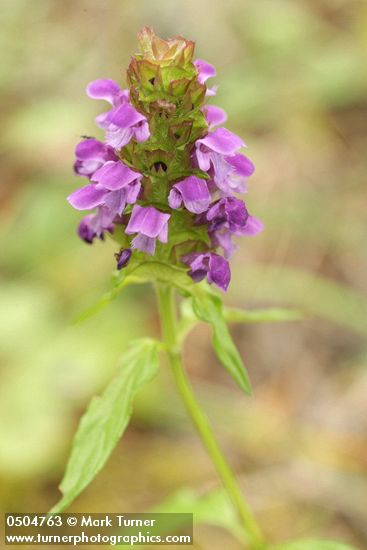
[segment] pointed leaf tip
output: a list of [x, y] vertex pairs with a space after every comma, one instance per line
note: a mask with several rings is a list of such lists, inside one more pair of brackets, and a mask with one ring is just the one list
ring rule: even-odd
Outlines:
[[212, 341], [214, 349], [218, 358], [232, 377], [247, 395], [252, 395], [252, 390], [250, 380], [240, 355], [231, 337], [223, 312], [221, 300], [218, 296], [210, 291], [206, 291], [201, 287], [197, 286], [192, 293], [193, 299], [193, 309], [196, 316], [201, 320], [211, 325], [213, 332]]
[[159, 362], [158, 353], [161, 344], [157, 341], [148, 338], [135, 341], [123, 357], [114, 377], [100, 396], [93, 398], [81, 420], [72, 445], [71, 453], [60, 488], [63, 494], [62, 499], [52, 508], [51, 513], [59, 513], [66, 509], [73, 501], [89, 484], [103, 467], [125, 430], [131, 417], [133, 400], [140, 387], [151, 380], [157, 374]]

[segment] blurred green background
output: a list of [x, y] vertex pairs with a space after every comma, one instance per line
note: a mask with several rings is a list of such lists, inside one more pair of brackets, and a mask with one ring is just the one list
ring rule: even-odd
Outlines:
[[[267, 535], [275, 542], [294, 537], [313, 536], [336, 538], [367, 548], [367, 465], [366, 276], [367, 270], [365, 176], [367, 169], [367, 2], [351, 0], [36, 0], [0, 0], [0, 95], [1, 124], [0, 243], [0, 467], [1, 507], [7, 511], [44, 512], [59, 499], [58, 487], [78, 420], [91, 396], [100, 391], [112, 375], [121, 352], [133, 336], [160, 334], [153, 292], [149, 287], [131, 287], [103, 312], [75, 327], [71, 319], [108, 289], [115, 248], [111, 241], [88, 247], [74, 233], [80, 216], [66, 203], [65, 196], [82, 183], [72, 174], [73, 152], [81, 134], [103, 137], [92, 121], [105, 105], [87, 99], [83, 90], [92, 79], [109, 77], [125, 84], [124, 71], [136, 46], [136, 31], [149, 24], [164, 38], [180, 34], [197, 42], [196, 54], [217, 66], [219, 91], [213, 102], [228, 111], [228, 127], [244, 138], [257, 169], [250, 182], [247, 202], [251, 212], [262, 218], [267, 229], [255, 239], [243, 240], [233, 263], [233, 281], [225, 302], [242, 307], [289, 305], [303, 308], [309, 317], [300, 323], [233, 326], [233, 334], [253, 379], [254, 397], [245, 398], [218, 364], [210, 346], [210, 331], [201, 324], [189, 337], [185, 352], [187, 367], [196, 390], [214, 425], [219, 439]], [[144, 512], [164, 501], [191, 502], [199, 520], [194, 549], [241, 549], [228, 505], [217, 490], [217, 477], [175, 395], [169, 373], [163, 368], [159, 377], [138, 397], [132, 423], [105, 469], [71, 507], [75, 512]]]

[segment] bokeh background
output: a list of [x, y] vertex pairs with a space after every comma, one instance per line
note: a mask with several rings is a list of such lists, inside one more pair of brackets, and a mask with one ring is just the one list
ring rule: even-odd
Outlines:
[[[81, 134], [101, 136], [92, 119], [104, 107], [83, 94], [88, 81], [106, 76], [124, 83], [124, 71], [136, 46], [136, 31], [149, 24], [164, 38], [178, 34], [197, 41], [196, 55], [217, 65], [219, 90], [214, 102], [229, 112], [228, 126], [244, 138], [257, 168], [247, 199], [251, 211], [263, 219], [267, 229], [255, 239], [243, 240], [234, 261], [233, 282], [225, 303], [243, 307], [282, 305], [302, 308], [307, 318], [298, 322], [233, 326], [233, 335], [247, 364], [254, 386], [254, 397], [244, 397], [219, 365], [210, 347], [210, 330], [200, 324], [189, 337], [185, 355], [190, 376], [201, 401], [267, 535], [275, 542], [294, 537], [318, 536], [336, 538], [367, 549], [367, 470], [366, 272], [367, 76], [367, 2], [354, 0], [70, 0], [0, 0], [0, 108], [1, 114], [0, 253], [0, 467], [1, 507], [7, 511], [44, 512], [59, 499], [58, 487], [78, 420], [91, 396], [99, 392], [112, 376], [122, 350], [134, 336], [160, 333], [152, 288], [132, 287], [96, 316], [75, 327], [71, 319], [98, 298], [109, 286], [115, 248], [111, 241], [89, 247], [77, 239], [74, 231], [80, 217], [64, 199], [80, 183], [72, 172], [73, 152]], [[82, 512], [127, 512], [151, 510], [163, 502], [173, 511], [185, 506], [194, 510], [198, 521], [194, 549], [242, 549], [235, 522], [210, 463], [176, 397], [169, 373], [163, 367], [157, 380], [139, 394], [132, 423], [104, 470], [70, 508]]]

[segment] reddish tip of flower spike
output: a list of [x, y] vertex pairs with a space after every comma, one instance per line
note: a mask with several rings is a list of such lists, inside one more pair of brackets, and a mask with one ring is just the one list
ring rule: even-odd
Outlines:
[[193, 54], [194, 52], [195, 42], [191, 41], [179, 36], [165, 40], [155, 35], [154, 30], [150, 27], [145, 26], [137, 35], [139, 50], [138, 57], [148, 60], [154, 63], [159, 63], [164, 65], [168, 63], [172, 65], [185, 65], [192, 61]]

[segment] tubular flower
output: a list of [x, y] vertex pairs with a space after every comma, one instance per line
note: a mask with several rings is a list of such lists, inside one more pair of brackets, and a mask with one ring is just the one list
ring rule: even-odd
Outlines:
[[156, 239], [163, 243], [166, 243], [168, 239], [168, 221], [171, 214], [163, 213], [151, 206], [143, 207], [135, 204], [131, 216], [125, 231], [127, 235], [138, 233], [138, 234], [132, 241], [132, 247], [149, 254], [153, 255], [155, 251], [155, 247]]
[[227, 119], [227, 116], [224, 110], [216, 106], [212, 105], [206, 105], [202, 110], [208, 124], [209, 129], [219, 125], [225, 123]]
[[107, 231], [113, 234], [114, 226], [110, 224], [103, 220], [103, 210], [104, 209], [100, 208], [97, 213], [88, 215], [83, 218], [80, 223], [78, 227], [78, 233], [79, 237], [87, 243], [91, 245], [96, 237], [104, 241], [104, 232]]
[[170, 193], [168, 197], [168, 202], [172, 209], [176, 209], [181, 206], [182, 202], [187, 210], [193, 213], [197, 213], [197, 214], [205, 212], [208, 208], [210, 202], [211, 196], [206, 183], [204, 180], [194, 176], [190, 176], [172, 186]]
[[209, 252], [207, 253], [195, 253], [186, 255], [182, 257], [182, 261], [190, 267], [189, 274], [195, 282], [198, 282], [207, 277], [209, 284], [214, 283], [225, 292], [227, 290], [231, 277], [229, 264], [226, 260], [216, 253]]
[[96, 79], [87, 86], [87, 94], [91, 99], [108, 101], [110, 109], [96, 117], [96, 125], [104, 131], [104, 141], [87, 137], [76, 146], [74, 169], [76, 174], [87, 178], [87, 184], [70, 194], [67, 200], [75, 209], [89, 211], [79, 224], [78, 234], [85, 242], [90, 243], [108, 234], [119, 243], [119, 251], [115, 254], [118, 270], [149, 261], [150, 256], [164, 263], [169, 263], [186, 270], [195, 283], [203, 279], [225, 291], [230, 281], [230, 268], [228, 260], [235, 249], [232, 239], [245, 235], [254, 235], [263, 229], [262, 222], [248, 214], [246, 205], [236, 194], [245, 191], [247, 179], [255, 171], [252, 162], [240, 152], [245, 145], [242, 139], [222, 126], [226, 121], [228, 115], [219, 107], [207, 104], [207, 99], [215, 94], [216, 88], [208, 88], [207, 81], [217, 75], [214, 66], [201, 59], [194, 60], [194, 42], [181, 37], [165, 40], [158, 38], [150, 28], [144, 28], [138, 35], [138, 51], [132, 58], [127, 71], [127, 88], [123, 89], [112, 79]]
[[[202, 84], [206, 83], [209, 78], [216, 76], [216, 71], [215, 67], [204, 60], [200, 59], [194, 60], [194, 65], [198, 72], [198, 81]], [[212, 96], [216, 95], [217, 87], [215, 86], [211, 88], [207, 88], [206, 92], [206, 96]]]
[[225, 258], [230, 258], [236, 248], [232, 241], [232, 235], [240, 236], [247, 235], [254, 235], [261, 231], [263, 227], [262, 223], [257, 219], [249, 215], [245, 203], [237, 198], [231, 197], [221, 199], [211, 205], [206, 214], [206, 219], [208, 223], [209, 234], [214, 245], [222, 247]]
[[93, 138], [88, 138], [77, 144], [75, 151], [76, 160], [74, 164], [74, 169], [75, 173], [82, 176], [91, 177], [97, 169], [104, 165], [103, 164], [109, 160], [118, 160], [112, 148]]

